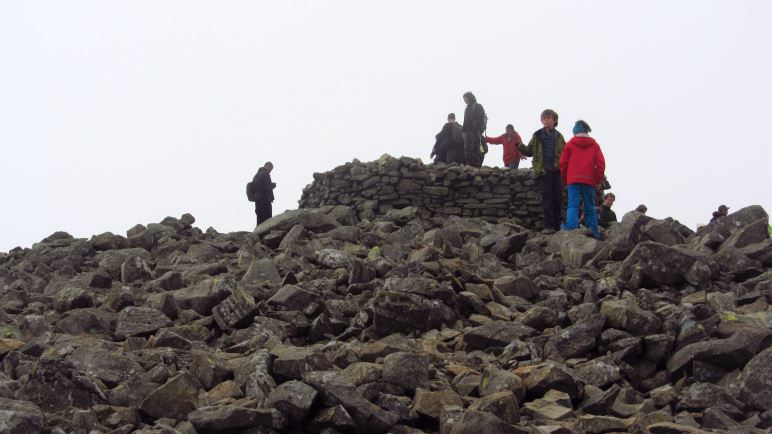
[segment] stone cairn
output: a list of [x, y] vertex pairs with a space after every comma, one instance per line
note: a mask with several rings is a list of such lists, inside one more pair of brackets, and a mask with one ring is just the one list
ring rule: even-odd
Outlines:
[[315, 173], [313, 183], [306, 187], [299, 203], [301, 208], [316, 208], [326, 205], [343, 205], [352, 207], [360, 218], [371, 220], [376, 215], [383, 215], [389, 210], [415, 206], [422, 217], [448, 217], [452, 216], [492, 218], [501, 217], [512, 217], [515, 222], [530, 228], [542, 228], [541, 192], [530, 169], [513, 170], [483, 167], [479, 169], [467, 166], [454, 165], [424, 165], [420, 160], [407, 157], [396, 158], [385, 155], [376, 161], [365, 163], [356, 160], [324, 173]]
[[[352, 204], [288, 211], [261, 224], [254, 232], [221, 233], [196, 228], [189, 214], [131, 228], [123, 235], [105, 233], [81, 240], [59, 231], [29, 248], [0, 253], [0, 428], [3, 433], [151, 434], [390, 433], [494, 434], [503, 433], [764, 433], [772, 427], [772, 321], [772, 241], [767, 234], [768, 215], [760, 206], [748, 206], [693, 232], [671, 219], [658, 220], [635, 212], [628, 212], [601, 243], [576, 231], [546, 235], [529, 230], [513, 218], [429, 217], [420, 208], [360, 208]], [[402, 160], [389, 171], [415, 171]], [[425, 178], [455, 170], [429, 168]], [[483, 215], [485, 208], [462, 208]]]

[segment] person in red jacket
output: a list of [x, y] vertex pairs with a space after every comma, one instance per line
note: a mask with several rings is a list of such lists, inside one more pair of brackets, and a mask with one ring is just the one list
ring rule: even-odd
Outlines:
[[518, 145], [522, 145], [522, 141], [520, 136], [514, 129], [513, 125], [510, 124], [505, 127], [505, 134], [495, 137], [485, 137], [485, 142], [489, 144], [499, 144], [503, 146], [503, 159], [505, 167], [512, 169], [517, 169], [521, 160], [526, 158], [518, 150]]
[[605, 159], [598, 143], [587, 134], [592, 130], [586, 121], [580, 120], [575, 123], [573, 130], [574, 136], [565, 146], [560, 158], [560, 167], [563, 184], [567, 185], [568, 199], [566, 222], [561, 228], [565, 230], [577, 229], [579, 225], [579, 209], [580, 201], [584, 204], [583, 210], [585, 223], [592, 231], [594, 237], [600, 240], [601, 236], [598, 226], [597, 216], [595, 208], [595, 189], [604, 180]]

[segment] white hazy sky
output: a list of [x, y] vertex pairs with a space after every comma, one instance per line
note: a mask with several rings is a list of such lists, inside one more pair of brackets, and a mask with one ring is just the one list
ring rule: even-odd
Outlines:
[[[559, 129], [568, 138], [575, 119], [587, 119], [605, 154], [618, 216], [644, 202], [654, 217], [672, 216], [692, 227], [706, 221], [721, 202], [735, 209], [757, 203], [772, 211], [769, 124], [772, 114], [772, 1], [651, 0], [647, 1], [337, 1], [68, 1], [0, 0], [0, 251], [31, 244], [60, 229], [80, 238], [107, 231], [122, 234], [136, 223], [149, 223], [190, 211], [197, 219], [196, 226], [222, 231], [251, 230], [255, 224], [253, 205], [245, 200], [244, 186], [264, 160], [274, 161], [275, 213], [294, 208], [314, 172], [329, 170], [352, 159], [373, 160], [385, 153], [418, 157], [427, 162], [433, 139], [448, 112], [463, 113], [462, 93], [471, 89], [489, 113], [489, 133], [499, 133], [511, 122], [526, 140], [540, 126], [539, 113], [553, 107], [560, 115]], [[501, 147], [492, 147], [485, 164], [501, 166]]]

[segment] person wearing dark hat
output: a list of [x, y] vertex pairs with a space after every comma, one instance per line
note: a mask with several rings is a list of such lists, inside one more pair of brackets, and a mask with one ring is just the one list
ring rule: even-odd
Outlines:
[[712, 222], [718, 219], [727, 215], [728, 215], [728, 211], [729, 209], [730, 208], [725, 205], [719, 205], [718, 210], [713, 212], [712, 215], [710, 222]]
[[559, 164], [562, 152], [566, 143], [561, 133], [555, 129], [558, 125], [558, 115], [554, 110], [546, 109], [541, 114], [541, 122], [544, 127], [534, 132], [527, 146], [519, 145], [519, 149], [525, 156], [533, 157], [532, 166], [535, 178], [541, 189], [544, 218], [544, 228], [542, 232], [549, 235], [560, 229], [563, 199], [563, 188]]
[[587, 134], [592, 130], [586, 121], [580, 120], [575, 123], [573, 129], [574, 137], [570, 139], [563, 149], [560, 159], [560, 172], [563, 184], [567, 185], [568, 195], [568, 200], [565, 224], [560, 228], [567, 230], [579, 229], [579, 206], [583, 204], [584, 223], [592, 232], [594, 238], [601, 239], [595, 206], [596, 189], [603, 181], [605, 169], [605, 159], [598, 143]]
[[646, 205], [642, 204], [639, 204], [634, 210], [642, 214], [646, 214], [647, 210], [647, 209]]

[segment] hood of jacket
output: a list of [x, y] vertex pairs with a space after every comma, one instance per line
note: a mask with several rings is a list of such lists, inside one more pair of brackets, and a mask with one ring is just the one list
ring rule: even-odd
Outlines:
[[586, 148], [591, 147], [596, 145], [596, 141], [591, 137], [584, 135], [577, 135], [572, 138], [571, 142], [576, 146], [582, 148]]

